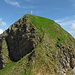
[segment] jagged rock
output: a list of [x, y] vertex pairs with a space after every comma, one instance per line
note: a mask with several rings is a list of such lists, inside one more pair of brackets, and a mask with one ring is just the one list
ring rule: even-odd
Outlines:
[[73, 70], [75, 67], [75, 58], [71, 58], [70, 65]]
[[[73, 51], [71, 47], [70, 46], [70, 50], [67, 46], [62, 45], [64, 44], [58, 44], [60, 45], [56, 45], [60, 48], [59, 61], [60, 62], [62, 66], [61, 65], [62, 69], [62, 72], [65, 73], [70, 69], [70, 68], [74, 69], [75, 67], [75, 59]], [[64, 74], [63, 73], [63, 75], [64, 75]], [[66, 75], [67, 74], [65, 74], [65, 75]]]
[[[31, 52], [35, 47], [40, 39], [38, 33], [36, 30], [35, 31], [31, 29], [35, 29], [30, 24], [28, 25], [28, 24], [24, 24], [24, 25], [22, 25], [23, 27], [18, 28], [17, 30], [15, 30], [15, 31], [13, 30], [14, 28], [10, 31], [9, 35], [6, 37], [6, 40], [8, 45], [9, 55], [12, 61], [13, 60], [13, 61], [18, 61], [19, 59], [22, 58], [23, 56]], [[33, 33], [32, 31], [34, 31]], [[32, 37], [33, 35], [34, 37]], [[9, 46], [12, 45], [12, 46]], [[15, 54], [15, 53], [17, 53]], [[31, 30], [32, 30], [32, 31]], [[15, 55], [15, 56], [14, 56]]]
[[5, 63], [3, 64], [4, 68], [9, 62], [6, 62], [5, 58], [6, 59], [8, 60], [10, 57], [10, 60], [15, 61], [15, 62], [19, 60], [24, 56], [31, 52], [36, 46], [40, 40], [41, 39], [40, 34], [34, 26], [29, 22], [28, 21], [25, 17], [23, 18], [22, 18], [15, 23], [11, 26], [2, 34], [0, 44], [1, 44], [0, 47], [0, 51], [4, 50], [2, 47], [2, 43], [5, 39], [6, 43], [5, 49], [6, 49], [8, 53], [7, 54], [3, 54], [1, 53], [2, 58], [1, 56], [2, 60], [1, 61], [0, 59], [1, 63]]

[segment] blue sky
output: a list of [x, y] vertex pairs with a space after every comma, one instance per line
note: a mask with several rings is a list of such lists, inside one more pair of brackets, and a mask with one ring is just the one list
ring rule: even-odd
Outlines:
[[1, 33], [5, 30], [16, 21], [22, 17], [23, 15], [27, 14], [31, 14], [40, 16], [48, 18], [54, 20], [58, 23], [66, 30], [70, 33], [71, 33], [74, 38], [75, 36], [75, 0], [0, 0], [0, 33]]

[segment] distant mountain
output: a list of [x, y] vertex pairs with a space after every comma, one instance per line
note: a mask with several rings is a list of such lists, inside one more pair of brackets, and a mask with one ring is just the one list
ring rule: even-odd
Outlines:
[[27, 14], [13, 24], [6, 30], [0, 35], [0, 75], [75, 75], [75, 39], [66, 31], [58, 24], [54, 21], [43, 17]]

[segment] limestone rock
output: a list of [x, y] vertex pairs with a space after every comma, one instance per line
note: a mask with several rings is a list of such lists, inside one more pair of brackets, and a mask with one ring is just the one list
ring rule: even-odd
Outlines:
[[35, 27], [29, 22], [28, 21], [26, 17], [24, 17], [22, 18], [9, 27], [1, 36], [0, 39], [0, 66], [1, 64], [0, 69], [6, 66], [10, 61], [11, 59], [11, 61], [15, 61], [15, 62], [19, 60], [29, 53], [37, 46], [39, 41], [40, 41], [41, 37], [40, 34], [36, 28], [37, 27]]

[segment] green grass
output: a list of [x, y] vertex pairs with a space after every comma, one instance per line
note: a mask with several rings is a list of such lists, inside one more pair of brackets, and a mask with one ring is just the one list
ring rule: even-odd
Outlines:
[[[72, 38], [72, 36], [66, 31], [63, 28], [61, 28], [61, 26], [56, 23], [55, 23], [55, 21], [42, 17], [39, 16], [35, 16], [35, 15], [29, 15], [29, 14], [25, 15], [29, 19], [29, 22], [31, 22], [40, 31], [40, 33], [44, 33], [45, 34], [49, 33], [49, 34], [52, 38], [54, 38], [54, 39], [58, 39], [58, 38], [62, 40], [59, 42], [64, 43], [64, 44], [67, 43], [67, 41], [70, 42], [69, 38], [71, 37]], [[66, 40], [68, 40], [66, 41]]]
[[16, 63], [17, 62], [10, 62], [4, 69], [0, 70], [0, 75], [4, 75], [4, 73], [10, 70]]

